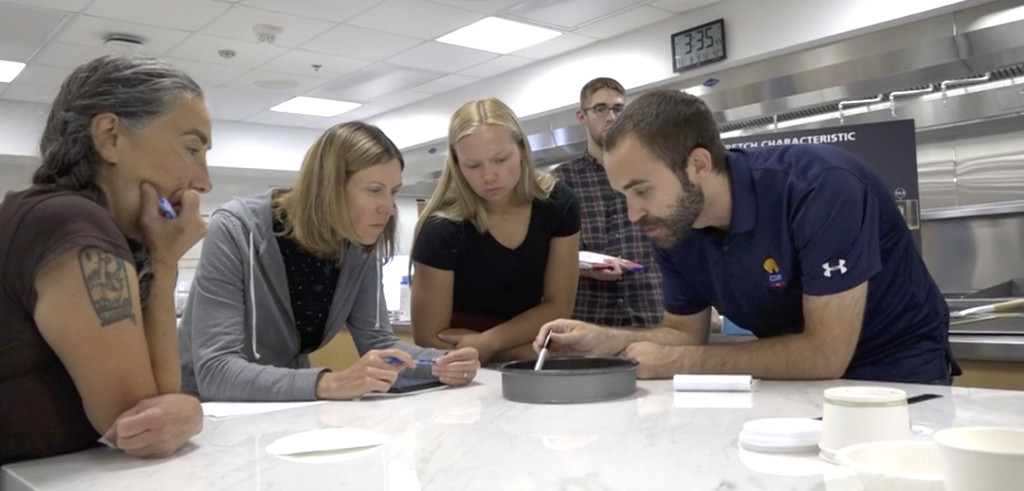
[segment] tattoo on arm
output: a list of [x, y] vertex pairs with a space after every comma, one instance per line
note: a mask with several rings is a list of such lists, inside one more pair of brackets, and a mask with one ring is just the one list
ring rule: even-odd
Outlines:
[[124, 265], [124, 260], [104, 250], [94, 247], [85, 247], [79, 251], [79, 262], [81, 273], [93, 307], [103, 327], [125, 320], [129, 320], [136, 325], [136, 317], [134, 311], [127, 271]]

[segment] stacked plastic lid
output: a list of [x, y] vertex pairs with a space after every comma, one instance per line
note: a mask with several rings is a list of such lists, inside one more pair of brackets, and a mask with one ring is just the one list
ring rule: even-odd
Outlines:
[[744, 424], [739, 436], [739, 442], [742, 447], [750, 451], [772, 453], [789, 453], [818, 452], [818, 444], [821, 438], [822, 428], [822, 421], [808, 418], [769, 418], [749, 421]]

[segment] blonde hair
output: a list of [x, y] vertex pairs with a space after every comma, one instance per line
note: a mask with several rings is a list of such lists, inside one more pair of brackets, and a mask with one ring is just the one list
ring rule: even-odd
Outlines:
[[[294, 187], [274, 197], [272, 201], [275, 217], [284, 223], [284, 228], [280, 235], [290, 239], [315, 256], [322, 259], [337, 258], [340, 264], [348, 245], [360, 243], [351, 221], [344, 193], [349, 178], [358, 171], [397, 159], [404, 171], [404, 161], [398, 148], [378, 127], [361, 122], [346, 122], [330, 128], [317, 139], [307, 152]], [[396, 252], [396, 215], [392, 215], [376, 245], [383, 248], [384, 261], [390, 260]]]
[[469, 102], [458, 109], [451, 118], [448, 134], [448, 152], [439, 182], [418, 221], [415, 232], [417, 238], [424, 223], [434, 217], [457, 221], [469, 220], [481, 235], [488, 230], [488, 221], [483, 199], [474, 192], [460, 170], [455, 144], [463, 138], [490, 126], [501, 128], [509, 132], [519, 149], [521, 157], [521, 177], [513, 191], [513, 199], [520, 203], [525, 203], [536, 199], [547, 200], [556, 180], [552, 176], [536, 171], [531, 149], [523, 127], [514, 113], [505, 103], [495, 98], [486, 98]]

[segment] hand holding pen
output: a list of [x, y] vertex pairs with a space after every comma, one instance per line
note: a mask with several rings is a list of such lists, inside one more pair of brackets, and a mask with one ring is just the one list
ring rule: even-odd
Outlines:
[[158, 206], [163, 216], [168, 219], [177, 219], [177, 214], [173, 207], [170, 203], [166, 198], [161, 197], [158, 201]]
[[207, 233], [206, 225], [199, 212], [199, 194], [194, 190], [177, 191], [166, 197], [161, 197], [157, 189], [149, 183], [141, 183], [140, 188], [140, 208], [138, 230], [141, 240], [149, 250], [155, 264], [162, 264], [176, 268], [179, 259]]
[[340, 400], [357, 398], [369, 392], [387, 392], [397, 379], [401, 371], [415, 366], [415, 362], [409, 354], [395, 348], [388, 349], [371, 350], [362, 355], [359, 360], [343, 370], [338, 371], [321, 373], [316, 383], [315, 394], [317, 398]]
[[[435, 360], [418, 358], [414, 360], [415, 365], [420, 366], [428, 365], [432, 366], [431, 373], [446, 385], [457, 386], [466, 385], [472, 381], [480, 367], [479, 354], [475, 348], [468, 347], [450, 351]], [[402, 365], [403, 361], [397, 357], [389, 357], [385, 360], [390, 364], [397, 366]]]

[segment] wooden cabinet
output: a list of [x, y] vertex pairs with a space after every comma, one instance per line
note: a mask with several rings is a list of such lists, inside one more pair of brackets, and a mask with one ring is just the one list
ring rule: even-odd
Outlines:
[[954, 385], [962, 387], [975, 387], [1024, 391], [1024, 362], [965, 360], [958, 360], [964, 374], [954, 379]]

